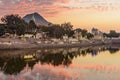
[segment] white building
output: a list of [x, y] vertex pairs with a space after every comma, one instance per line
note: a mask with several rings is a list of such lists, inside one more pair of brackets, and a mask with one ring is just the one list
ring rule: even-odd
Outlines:
[[96, 28], [92, 28], [92, 30], [91, 31], [94, 36], [94, 39], [103, 39], [103, 33], [97, 29]]
[[82, 39], [82, 35], [81, 32], [79, 32], [75, 31], [74, 37], [79, 41]]
[[69, 40], [69, 38], [67, 34], [66, 33], [63, 37], [64, 42], [70, 41]]
[[42, 32], [38, 33], [28, 33], [24, 34], [24, 37], [29, 38], [34, 38], [39, 39], [46, 38], [47, 37], [45, 32]]

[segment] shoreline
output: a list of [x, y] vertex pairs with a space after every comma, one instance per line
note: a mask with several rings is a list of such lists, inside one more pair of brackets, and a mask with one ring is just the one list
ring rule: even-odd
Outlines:
[[70, 43], [59, 44], [53, 43], [55, 44], [49, 43], [38, 43], [37, 44], [38, 40], [33, 40], [32, 42], [32, 40], [28, 42], [26, 40], [26, 42], [22, 40], [18, 39], [3, 39], [3, 41], [0, 37], [0, 50], [13, 50], [28, 49], [41, 49], [56, 48], [72, 48], [76, 47], [80, 48], [85, 47], [94, 46], [107, 45], [118, 44], [116, 45], [120, 44], [120, 39], [113, 40], [109, 40], [107, 41], [106, 39], [106, 42], [101, 41], [92, 43], [88, 42], [84, 42]]

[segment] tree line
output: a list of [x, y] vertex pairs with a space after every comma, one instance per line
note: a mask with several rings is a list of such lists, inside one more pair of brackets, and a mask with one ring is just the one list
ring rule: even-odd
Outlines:
[[73, 29], [73, 25], [69, 22], [68, 22], [61, 24], [53, 24], [49, 26], [38, 25], [37, 26], [33, 20], [32, 20], [28, 23], [23, 20], [18, 14], [13, 14], [9, 15], [5, 15], [5, 16], [1, 18], [1, 22], [2, 22], [0, 25], [0, 36], [4, 35], [5, 33], [16, 34], [19, 36], [23, 35], [27, 32], [29, 31], [30, 32], [36, 33], [37, 31], [46, 32], [46, 33], [48, 37], [57, 38], [62, 38], [65, 34], [69, 37], [73, 37], [73, 36], [75, 32], [75, 31], [80, 32], [81, 32], [82, 37], [85, 37], [89, 39], [93, 37], [93, 35], [86, 30], [84, 29], [76, 28], [78, 29]]
[[116, 38], [120, 37], [120, 33], [115, 32], [117, 31], [112, 30], [108, 33], [104, 33], [103, 36], [109, 38]]
[[27, 24], [19, 15], [15, 14], [10, 14], [12, 15], [6, 15], [3, 17], [1, 19], [2, 24], [0, 24], [0, 36], [4, 35], [6, 33], [14, 34], [21, 35], [25, 34], [25, 29], [26, 31]]

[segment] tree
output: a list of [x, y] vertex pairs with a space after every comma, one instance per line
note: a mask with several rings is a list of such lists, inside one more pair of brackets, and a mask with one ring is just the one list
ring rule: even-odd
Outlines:
[[111, 30], [109, 34], [105, 33], [102, 35], [105, 37], [114, 38], [118, 38], [120, 36], [119, 33], [118, 33], [113, 30]]
[[5, 16], [1, 18], [1, 20], [6, 26], [6, 31], [10, 32], [9, 33], [21, 35], [25, 33], [26, 28], [27, 24], [19, 15], [15, 14], [10, 14], [12, 15], [5, 15]]
[[49, 31], [49, 27], [44, 26], [40, 26], [40, 30], [43, 32], [48, 32]]
[[24, 23], [21, 23], [16, 25], [17, 26], [16, 33], [18, 35], [24, 35], [26, 30], [26, 25]]
[[51, 28], [52, 29], [51, 32], [53, 36], [53, 37], [58, 38], [62, 38], [62, 37], [65, 33], [63, 28], [59, 25], [52, 25]]
[[28, 29], [32, 30], [30, 31], [35, 31], [37, 28], [37, 26], [33, 20], [30, 20]]
[[65, 32], [65, 35], [66, 33], [69, 37], [73, 36], [74, 32], [73, 29], [73, 25], [69, 22], [61, 24], [61, 28], [62, 26]]
[[3, 24], [0, 24], [0, 36], [4, 35], [5, 33], [5, 28]]
[[73, 31], [79, 32], [82, 32], [82, 29], [78, 28]]
[[90, 39], [94, 37], [94, 35], [90, 33], [87, 33], [87, 39]]
[[10, 15], [6, 15], [3, 17], [1, 19], [2, 22], [7, 25], [13, 25], [18, 24], [24, 22], [24, 20], [17, 14], [12, 14]]
[[64, 29], [62, 28], [64, 27], [60, 27], [62, 26], [58, 24], [54, 24], [48, 27], [44, 26], [42, 26], [40, 27], [41, 31], [48, 33], [47, 34], [47, 36], [57, 38], [62, 38], [62, 37], [65, 33]]
[[103, 33], [103, 36], [104, 38], [107, 37], [107, 33]]
[[85, 37], [87, 35], [87, 31], [88, 30], [84, 29], [81, 31], [82, 37]]

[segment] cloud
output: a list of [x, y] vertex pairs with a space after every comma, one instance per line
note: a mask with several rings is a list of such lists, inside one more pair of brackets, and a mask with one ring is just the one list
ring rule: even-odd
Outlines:
[[54, 16], [63, 10], [67, 9], [56, 5], [54, 4], [59, 3], [65, 3], [69, 1], [67, 0], [0, 0], [0, 13], [1, 11], [0, 15], [4, 14], [8, 14], [15, 13], [19, 14], [23, 16], [26, 14], [34, 12], [38, 12], [46, 16]]
[[69, 2], [67, 3], [63, 3], [59, 4], [59, 2], [57, 5], [65, 7], [72, 8], [85, 9], [92, 8], [98, 10], [107, 10], [111, 9], [109, 10], [118, 9], [120, 8], [120, 0], [69, 0]]
[[81, 10], [82, 9], [87, 9], [85, 10], [93, 9], [101, 11], [112, 10], [120, 9], [120, 1], [118, 0], [0, 0], [0, 16], [7, 15], [5, 14], [10, 14], [14, 13], [19, 14], [22, 16], [24, 16], [24, 15], [29, 13], [38, 12], [43, 15], [43, 16], [48, 17], [54, 16], [60, 13], [70, 10], [77, 9]]
[[[41, 65], [41, 63], [37, 62], [39, 63], [35, 64], [32, 70], [27, 66], [18, 74], [16, 75], [6, 75], [2, 72], [0, 72], [0, 80], [16, 80], [14, 79], [19, 80], [49, 80], [47, 79], [52, 80], [84, 80], [88, 79], [93, 80], [98, 80], [98, 79], [102, 80], [106, 79], [104, 80], [110, 80], [108, 79], [115, 80], [113, 79], [119, 80], [120, 78], [119, 76], [120, 72], [120, 67], [118, 66], [113, 66], [115, 65], [111, 66], [109, 65], [105, 66], [107, 65], [97, 64], [72, 64], [68, 67], [67, 68], [63, 66], [59, 66], [55, 67], [51, 65], [46, 65], [48, 64]], [[104, 76], [104, 77], [102, 76], [103, 74]]]
[[0, 0], [0, 3], [4, 5], [9, 4], [16, 4], [20, 2], [20, 0]]

